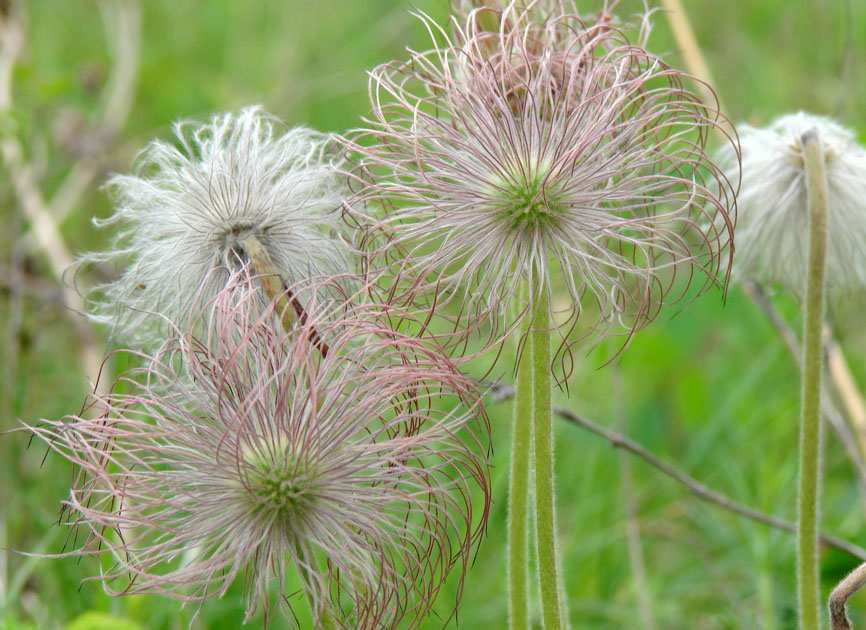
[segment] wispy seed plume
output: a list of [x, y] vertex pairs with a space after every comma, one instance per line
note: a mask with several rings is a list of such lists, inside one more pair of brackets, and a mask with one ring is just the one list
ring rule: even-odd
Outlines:
[[198, 296], [213, 297], [225, 286], [228, 274], [250, 260], [243, 243], [252, 238], [274, 268], [259, 273], [277, 274], [289, 287], [304, 278], [350, 272], [349, 258], [337, 235], [339, 214], [346, 192], [335, 167], [330, 136], [304, 128], [285, 130], [281, 122], [253, 106], [236, 114], [220, 114], [203, 124], [187, 121], [174, 125], [175, 142], [155, 140], [140, 154], [135, 174], [113, 176], [106, 185], [116, 204], [115, 214], [103, 223], [119, 228], [114, 250], [85, 256], [83, 264], [111, 262], [118, 268], [118, 278], [94, 290], [93, 318], [110, 326], [121, 341], [134, 346], [153, 349], [161, 339], [156, 330], [162, 320], [148, 315], [155, 312], [177, 322], [186, 321]]
[[854, 133], [831, 119], [803, 112], [780, 116], [763, 129], [741, 124], [739, 130], [742, 146], [742, 163], [728, 151], [723, 152], [720, 160], [731, 177], [743, 176], [739, 198], [740, 215], [737, 227], [737, 255], [734, 262], [734, 278], [766, 284], [779, 283], [796, 292], [804, 292], [808, 260], [809, 214], [802, 144], [802, 135], [813, 130], [818, 134], [825, 149], [825, 170], [827, 181], [827, 225], [826, 282], [829, 289], [851, 289], [866, 286], [866, 221], [864, 217], [864, 200], [866, 196], [866, 149], [857, 143]]
[[[249, 617], [262, 606], [266, 625], [278, 607], [292, 624], [300, 592], [305, 593], [315, 619], [330, 614], [344, 628], [393, 628], [402, 620], [414, 628], [428, 612], [445, 578], [456, 571], [458, 587], [484, 527], [489, 507], [489, 474], [485, 459], [490, 429], [472, 381], [455, 370], [437, 348], [414, 336], [396, 333], [380, 324], [404, 314], [363, 306], [341, 311], [341, 317], [315, 318], [286, 332], [255, 296], [256, 287], [239, 299], [237, 289], [224, 289], [202, 313], [211, 336], [206, 342], [184, 333], [165, 343], [147, 365], [123, 374], [108, 395], [94, 394], [88, 406], [97, 418], [70, 417], [58, 422], [44, 421], [30, 430], [52, 449], [73, 463], [79, 473], [64, 507], [64, 524], [88, 532], [85, 542], [68, 553], [109, 557], [115, 562], [96, 577], [111, 595], [150, 592], [196, 603], [225, 595], [233, 582], [242, 581]], [[329, 341], [330, 352], [324, 358], [309, 341], [312, 329]]]
[[[604, 331], [629, 333], [651, 321], [664, 304], [679, 300], [694, 282], [697, 291], [718, 282], [722, 259], [730, 256], [735, 209], [735, 187], [706, 154], [708, 134], [720, 125], [720, 115], [683, 86], [689, 77], [634, 43], [607, 18], [587, 23], [578, 16], [552, 14], [542, 20], [534, 9], [511, 4], [503, 10], [480, 8], [452, 20], [453, 36], [420, 14], [433, 39], [431, 50], [410, 53], [409, 61], [384, 64], [370, 74], [371, 113], [367, 125], [346, 141], [359, 165], [353, 173], [360, 185], [353, 213], [374, 225], [363, 244], [394, 282], [394, 296], [429, 297], [431, 304], [458, 303], [457, 334], [488, 325], [494, 342], [532, 311], [527, 304], [516, 321], [507, 318], [522, 283], [532, 282], [534, 300], [541, 292], [562, 294], [564, 300], [551, 300], [564, 351], [578, 339]], [[491, 14], [500, 28], [490, 28]]]

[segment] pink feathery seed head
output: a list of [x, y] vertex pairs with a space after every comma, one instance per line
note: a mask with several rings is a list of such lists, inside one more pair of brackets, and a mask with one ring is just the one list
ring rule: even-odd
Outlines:
[[609, 19], [589, 23], [569, 14], [542, 20], [512, 4], [505, 8], [498, 33], [480, 28], [477, 9], [458, 22], [452, 37], [422, 14], [435, 46], [426, 52], [411, 52], [409, 62], [384, 64], [371, 72], [370, 92], [373, 108], [367, 125], [345, 142], [357, 165], [352, 175], [361, 187], [348, 211], [364, 217], [384, 239], [369, 237], [365, 243], [393, 283], [395, 293], [414, 299], [435, 294], [435, 305], [458, 301], [457, 336], [489, 324], [490, 342], [499, 341], [533, 310], [531, 305], [518, 304], [523, 315], [505, 325], [521, 284], [533, 279], [532, 301], [556, 290], [551, 303], [565, 356], [574, 340], [604, 332], [631, 333], [651, 320], [664, 304], [678, 300], [697, 279], [697, 292], [717, 282], [722, 257], [730, 256], [736, 189], [704, 151], [710, 131], [721, 128], [719, 113], [703, 104], [682, 85], [688, 77], [629, 40]]
[[[615, 11], [620, 0], [604, 0], [593, 13], [580, 12], [576, 0], [527, 0], [522, 3], [508, 2], [508, 0], [453, 0], [451, 25], [456, 31], [458, 38], [468, 25], [477, 36], [487, 31], [495, 34], [514, 31], [516, 21], [523, 20], [540, 24], [559, 22], [571, 23], [572, 29], [562, 29], [560, 24], [550, 35], [554, 38], [553, 43], [559, 46], [568, 46], [569, 30], [585, 30], [587, 23], [602, 28], [634, 29], [638, 31], [637, 45], [646, 45], [651, 29], [651, 18], [655, 11], [647, 8], [642, 12], [623, 21]], [[490, 50], [496, 48], [495, 43]]]
[[[433, 344], [380, 326], [384, 310], [361, 305], [330, 318], [316, 316], [287, 333], [272, 320], [252, 294], [243, 299], [224, 290], [205, 314], [213, 338], [205, 342], [184, 334], [165, 344], [148, 365], [121, 376], [127, 393], [92, 394], [92, 406], [102, 411], [95, 420], [72, 417], [59, 422], [46, 421], [29, 429], [55, 451], [74, 463], [79, 473], [64, 508], [66, 524], [89, 530], [89, 540], [69, 554], [110, 556], [115, 564], [96, 577], [113, 596], [151, 591], [192, 603], [224, 595], [233, 581], [243, 579], [249, 617], [262, 605], [267, 623], [277, 602], [291, 623], [298, 590], [305, 592], [315, 618], [329, 613], [344, 628], [393, 628], [403, 619], [414, 628], [428, 612], [445, 578], [456, 570], [460, 585], [489, 511], [489, 471], [485, 459], [490, 427], [472, 381], [458, 372]], [[311, 326], [330, 342], [330, 351], [324, 357], [309, 341]]]

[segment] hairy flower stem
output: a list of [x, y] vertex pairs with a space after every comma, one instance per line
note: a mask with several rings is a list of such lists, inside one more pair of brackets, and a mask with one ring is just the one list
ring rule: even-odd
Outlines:
[[318, 619], [318, 627], [321, 630], [336, 630], [340, 627], [330, 610], [324, 608]]
[[817, 522], [820, 508], [820, 464], [821, 442], [820, 401], [822, 362], [822, 342], [826, 237], [827, 187], [822, 142], [816, 131], [812, 130], [803, 134], [801, 141], [807, 184], [810, 217], [809, 260], [805, 308], [802, 414], [800, 437], [800, 470], [797, 539], [798, 593], [800, 630], [819, 630], [819, 586]]
[[[532, 399], [533, 393], [530, 344], [527, 338], [516, 376], [513, 413], [509, 492], [508, 529], [508, 572], [509, 626], [510, 630], [529, 630], [530, 624], [528, 594], [528, 571], [529, 561], [528, 532], [532, 445]], [[520, 302], [515, 308], [518, 313], [525, 305], [528, 287], [523, 284]], [[518, 337], [518, 345], [530, 326], [529, 318], [525, 318]]]
[[564, 617], [565, 610], [560, 598], [557, 558], [554, 479], [553, 421], [551, 396], [552, 388], [549, 307], [546, 288], [542, 286], [535, 295], [532, 328], [529, 334], [532, 390], [532, 413], [534, 456], [536, 515], [537, 554], [542, 613], [542, 627], [546, 630], [560, 630], [565, 628]]
[[[316, 610], [316, 602], [311, 592], [307, 591], [307, 597], [312, 618], [315, 623], [318, 630], [337, 630], [338, 625], [334, 617], [327, 607], [323, 607], [320, 613]], [[297, 569], [304, 582], [311, 582], [311, 571], [299, 563]], [[303, 552], [299, 549], [299, 556], [303, 557]]]

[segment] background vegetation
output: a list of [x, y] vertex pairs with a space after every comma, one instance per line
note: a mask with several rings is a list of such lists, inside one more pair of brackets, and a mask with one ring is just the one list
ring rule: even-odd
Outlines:
[[[97, 185], [108, 171], [128, 171], [135, 152], [154, 136], [168, 137], [171, 122], [258, 103], [289, 122], [339, 132], [355, 127], [367, 109], [365, 70], [402, 55], [404, 46], [427, 47], [427, 36], [402, 0], [289, 0], [265, 2], [143, 0], [140, 70], [129, 120], [114, 141], [99, 144], [99, 175], [60, 228], [73, 252], [105, 248], [111, 235], [90, 222], [111, 212]], [[622, 431], [701, 481], [752, 507], [789, 519], [795, 518], [798, 373], [779, 337], [738, 287], [732, 287], [725, 301], [717, 289], [684, 310], [671, 309], [638, 336], [617, 363], [602, 368], [612, 347], [577, 356], [577, 370], [556, 402]], [[794, 628], [794, 537], [739, 518], [698, 500], [638, 460], [632, 460], [632, 492], [645, 560], [648, 599], [656, 627], [668, 630], [783, 629]], [[761, 124], [782, 113], [799, 109], [837, 116], [866, 140], [866, 4], [852, 0], [793, 3], [783, 0], [757, 0], [747, 3], [690, 1], [685, 3], [731, 118]], [[80, 147], [100, 109], [100, 93], [110, 73], [112, 54], [104, 34], [100, 4], [92, 0], [34, 0], [29, 3], [25, 46], [13, 78], [14, 111], [0, 120], [0, 134], [17, 134], [46, 196], [56, 191], [75, 160], [96, 160]], [[59, 286], [18, 208], [11, 179], [4, 169], [0, 174], [0, 346], [4, 359], [0, 429], [78, 411], [88, 385], [81, 372], [76, 331], [62, 305]], [[645, 607], [641, 612], [627, 541], [621, 458], [609, 443], [561, 421], [557, 437], [559, 528], [573, 626], [584, 628], [651, 628]], [[0, 627], [80, 630], [185, 628], [193, 610], [151, 595], [110, 600], [96, 584], [79, 582], [99, 569], [91, 560], [33, 558], [10, 552], [0, 558]], [[54, 554], [62, 549], [64, 532], [52, 526], [71, 477], [69, 466], [15, 435], [0, 439], [0, 548]], [[451, 628], [506, 628], [504, 539], [510, 409], [506, 402], [489, 407], [494, 427], [494, 503], [488, 535], [469, 574], [459, 614]], [[850, 466], [833, 434], [828, 434], [823, 529], [866, 546], [865, 511]], [[866, 330], [862, 296], [833, 296], [832, 317], [856, 376], [866, 384]], [[221, 600], [204, 605], [201, 628], [239, 628], [244, 612], [240, 587]], [[821, 578], [826, 591], [857, 563], [851, 556], [824, 549]], [[681, 66], [663, 14], [656, 14], [655, 51], [670, 51], [669, 61]], [[442, 20], [447, 12], [447, 0], [415, 0], [412, 5]], [[798, 330], [797, 303], [781, 294], [772, 298]], [[851, 602], [854, 625], [866, 628], [866, 594]], [[441, 595], [436, 608], [446, 617], [456, 595], [452, 587]], [[623, 2], [620, 9], [627, 14], [640, 8], [637, 2]], [[443, 620], [432, 616], [422, 627], [441, 628]], [[510, 380], [507, 367], [494, 374]]]

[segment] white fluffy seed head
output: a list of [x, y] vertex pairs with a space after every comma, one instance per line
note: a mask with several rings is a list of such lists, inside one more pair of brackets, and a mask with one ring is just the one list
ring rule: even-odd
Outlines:
[[120, 274], [113, 282], [94, 288], [93, 319], [111, 326], [114, 335], [130, 345], [149, 347], [158, 340], [161, 319], [150, 316], [155, 312], [174, 322], [186, 322], [195, 299], [206, 301], [223, 289], [230, 272], [242, 263], [245, 255], [239, 242], [253, 235], [269, 254], [277, 272], [289, 286], [314, 276], [335, 275], [349, 271], [349, 258], [338, 233], [340, 208], [346, 195], [331, 152], [331, 137], [303, 127], [285, 131], [281, 123], [256, 106], [247, 108], [237, 115], [221, 113], [204, 124], [186, 121], [175, 124], [176, 143], [155, 140], [141, 153], [135, 174], [112, 176], [107, 185], [117, 209], [104, 224], [118, 224], [119, 230], [114, 251], [87, 255], [80, 263], [113, 262]]
[[[809, 211], [801, 139], [804, 133], [814, 129], [821, 138], [826, 157], [825, 167], [828, 186], [827, 283], [830, 288], [849, 289], [866, 286], [866, 149], [856, 143], [854, 133], [828, 118], [800, 112], [781, 116], [764, 129], [744, 125], [739, 127], [742, 155], [742, 182], [738, 198], [739, 211], [736, 232], [736, 253], [733, 274], [735, 279], [754, 281], [765, 284], [780, 283], [794, 291], [804, 291], [808, 260]], [[739, 167], [733, 155], [725, 154], [722, 159], [729, 176], [734, 180]]]

